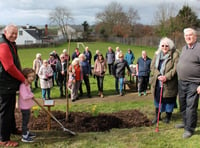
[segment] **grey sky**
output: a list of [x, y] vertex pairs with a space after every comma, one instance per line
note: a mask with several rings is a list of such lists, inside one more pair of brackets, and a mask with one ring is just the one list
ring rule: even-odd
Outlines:
[[34, 25], [42, 25], [49, 24], [49, 13], [57, 6], [63, 6], [68, 8], [72, 14], [74, 20], [70, 24], [82, 24], [85, 20], [91, 25], [96, 22], [95, 18], [95, 14], [103, 11], [105, 7], [112, 1], [116, 1], [122, 5], [124, 9], [129, 9], [127, 8], [132, 7], [137, 10], [140, 17], [139, 23], [148, 24], [152, 24], [154, 20], [155, 12], [158, 8], [161, 3], [169, 3], [174, 5], [177, 10], [181, 9], [184, 4], [188, 4], [199, 16], [200, 19], [200, 0], [1, 0], [0, 5], [0, 25], [4, 25], [12, 23], [19, 25], [27, 25], [25, 24]]

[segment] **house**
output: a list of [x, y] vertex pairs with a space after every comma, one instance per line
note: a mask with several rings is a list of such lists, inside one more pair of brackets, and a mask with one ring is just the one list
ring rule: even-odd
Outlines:
[[36, 27], [31, 26], [27, 25], [26, 27], [22, 26], [23, 27], [19, 27], [18, 32], [18, 37], [16, 41], [16, 44], [19, 45], [24, 45], [37, 44], [41, 44], [42, 42], [42, 37], [44, 36], [45, 32], [44, 30], [39, 29]]
[[[76, 25], [72, 26], [74, 27], [67, 25], [66, 24], [65, 29], [67, 33], [67, 37], [69, 40], [69, 38], [73, 40], [80, 39], [84, 38], [83, 37], [82, 35], [83, 33], [83, 28], [82, 30], [83, 27], [79, 25], [80, 26], [74, 26]], [[60, 28], [57, 33], [57, 36], [59, 40], [64, 39], [64, 37], [62, 33], [62, 31]]]

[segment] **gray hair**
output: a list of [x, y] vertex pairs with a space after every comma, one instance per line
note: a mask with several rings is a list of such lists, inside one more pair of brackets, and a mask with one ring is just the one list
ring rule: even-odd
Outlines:
[[82, 53], [81, 53], [78, 58], [84, 57], [82, 58], [85, 60], [86, 60], [86, 56]]
[[175, 47], [174, 43], [170, 38], [164, 37], [165, 38], [161, 38], [159, 46], [159, 49], [161, 49], [161, 47], [164, 42], [168, 44], [169, 46], [170, 51], [171, 50]]
[[37, 58], [41, 57], [41, 53], [37, 53], [36, 55], [36, 59]]
[[169, 38], [168, 37], [165, 37], [161, 38], [158, 49], [156, 52], [157, 55], [160, 51], [161, 53], [163, 43], [167, 43], [169, 46], [169, 50], [174, 50], [175, 49], [175, 45], [173, 41]]
[[193, 28], [185, 28], [183, 31], [185, 36], [186, 32], [190, 31], [191, 32], [195, 35], [197, 35], [196, 29], [195, 31]]
[[9, 31], [10, 28], [17, 28], [18, 30], [18, 27], [14, 24], [11, 24], [7, 25], [4, 29], [4, 31]]

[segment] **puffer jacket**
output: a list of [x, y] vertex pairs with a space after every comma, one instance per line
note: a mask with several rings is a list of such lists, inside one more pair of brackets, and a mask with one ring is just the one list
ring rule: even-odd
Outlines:
[[[178, 81], [176, 69], [178, 61], [179, 56], [179, 52], [176, 50], [174, 51], [170, 51], [170, 55], [166, 63], [164, 71], [164, 77], [165, 75], [167, 79], [166, 82], [163, 83], [163, 98], [168, 98], [175, 97], [177, 95], [178, 91]], [[162, 75], [161, 74], [160, 71], [156, 68], [155, 67], [156, 58], [158, 55], [159, 54], [155, 54], [151, 63], [151, 72], [150, 77], [151, 91], [154, 96], [155, 93], [156, 83], [158, 76]]]

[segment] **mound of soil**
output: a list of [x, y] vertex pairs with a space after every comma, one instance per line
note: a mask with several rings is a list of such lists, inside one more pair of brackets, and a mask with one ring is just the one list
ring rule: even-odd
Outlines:
[[[69, 116], [68, 121], [65, 120], [66, 114], [65, 112], [57, 111], [52, 111], [52, 113], [66, 128], [71, 130], [75, 132], [95, 132], [108, 131], [113, 128], [128, 128], [146, 126], [152, 126], [151, 122], [144, 114], [137, 110], [126, 110], [114, 113], [100, 114], [98, 116], [94, 116], [88, 113], [82, 112], [71, 112]], [[47, 130], [47, 123], [48, 125], [47, 115], [44, 111], [40, 111], [38, 116], [36, 117], [35, 117], [32, 112], [30, 120], [29, 125], [30, 130]], [[17, 127], [21, 128], [21, 124], [22, 120], [21, 113], [20, 111], [16, 110], [15, 114]], [[52, 119], [51, 122], [51, 129], [54, 130], [62, 130], [59, 124]]]

